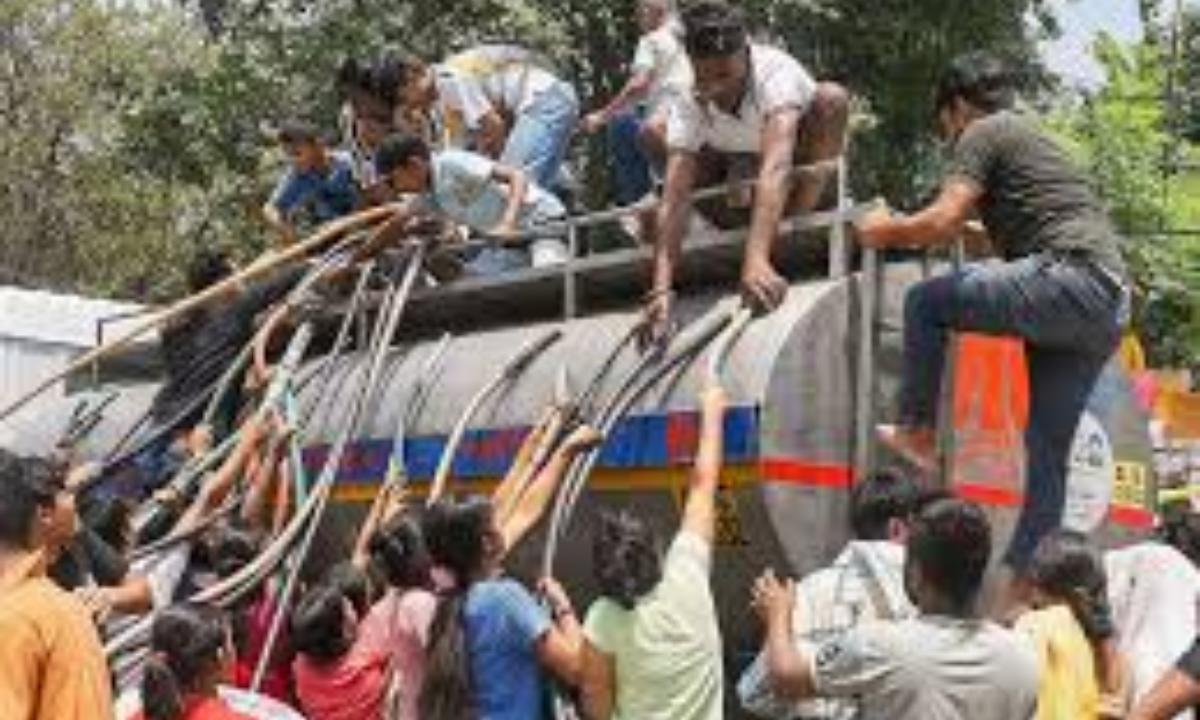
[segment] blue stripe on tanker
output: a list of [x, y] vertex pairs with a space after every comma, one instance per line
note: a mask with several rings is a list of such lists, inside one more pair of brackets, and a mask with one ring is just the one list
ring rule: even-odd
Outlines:
[[[696, 448], [699, 425], [699, 412], [672, 412], [628, 417], [619, 423], [604, 445], [599, 461], [601, 468], [658, 468], [685, 465], [691, 462]], [[453, 465], [453, 475], [458, 479], [491, 478], [504, 475], [530, 427], [521, 426], [467, 431]], [[391, 439], [358, 439], [348, 446], [339, 471], [338, 481], [364, 484], [380, 482], [385, 474], [393, 443]], [[758, 456], [759, 419], [757, 407], [734, 407], [726, 413], [724, 432], [726, 461], [731, 464], [756, 460]], [[417, 481], [430, 479], [435, 471], [446, 441], [446, 436], [413, 437], [404, 443], [410, 477]], [[323, 464], [330, 446], [323, 444], [307, 447], [303, 454], [305, 467], [315, 473]]]

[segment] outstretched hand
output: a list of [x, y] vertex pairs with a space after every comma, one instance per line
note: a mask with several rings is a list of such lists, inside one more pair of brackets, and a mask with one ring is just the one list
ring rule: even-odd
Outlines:
[[767, 568], [756, 580], [752, 588], [752, 607], [765, 626], [771, 627], [779, 623], [790, 624], [795, 602], [794, 583], [791, 579], [779, 580], [772, 568]]

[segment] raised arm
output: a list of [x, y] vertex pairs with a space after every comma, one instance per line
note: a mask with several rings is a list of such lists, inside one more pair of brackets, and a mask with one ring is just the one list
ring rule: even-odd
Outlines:
[[517, 545], [524, 536], [541, 518], [567, 470], [576, 456], [585, 450], [595, 446], [603, 439], [600, 433], [588, 426], [580, 426], [567, 437], [521, 495], [516, 499], [512, 511], [500, 526], [506, 552]]
[[715, 533], [715, 515], [716, 493], [722, 468], [723, 448], [723, 423], [727, 400], [725, 392], [719, 385], [712, 384], [701, 393], [702, 413], [699, 445], [683, 514], [682, 529], [694, 533], [709, 543], [713, 541]]
[[507, 473], [492, 495], [492, 501], [498, 523], [502, 526], [510, 515], [532, 469], [531, 465], [536, 457], [541, 456], [545, 450], [547, 443], [551, 442], [558, 433], [563, 419], [562, 409], [552, 405], [546, 409], [542, 416], [525, 437]]
[[352, 564], [358, 568], [365, 570], [370, 560], [370, 543], [373, 536], [388, 518], [388, 509], [392, 494], [397, 490], [397, 486], [384, 484], [380, 487], [362, 524], [356, 540], [351, 560]]
[[791, 580], [781, 582], [771, 569], [767, 569], [755, 582], [752, 592], [752, 605], [765, 627], [765, 640], [764, 653], [768, 678], [772, 688], [778, 696], [792, 700], [798, 700], [811, 697], [815, 692], [809, 659], [798, 650], [792, 638], [793, 615], [795, 611], [795, 588]]

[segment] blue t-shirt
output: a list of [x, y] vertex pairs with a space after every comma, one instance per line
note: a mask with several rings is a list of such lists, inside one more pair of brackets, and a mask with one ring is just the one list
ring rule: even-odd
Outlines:
[[[492, 177], [495, 162], [484, 156], [468, 151], [449, 150], [433, 153], [431, 163], [431, 186], [425, 196], [425, 201], [435, 209], [456, 222], [484, 232], [491, 230], [501, 221], [508, 203], [508, 186]], [[531, 182], [528, 187], [519, 217], [519, 223], [524, 229], [565, 215], [565, 208], [554, 195]]]
[[311, 204], [315, 219], [319, 222], [326, 222], [353, 212], [357, 204], [358, 190], [354, 175], [354, 165], [350, 155], [339, 151], [330, 151], [328, 155], [330, 165], [324, 173], [317, 171], [299, 172], [293, 167], [288, 169], [277, 185], [271, 197], [270, 203], [285, 215], [306, 204]]
[[545, 688], [543, 675], [536, 653], [537, 642], [550, 627], [550, 618], [525, 588], [510, 578], [480, 582], [471, 587], [464, 608], [464, 624], [479, 720], [535, 720], [542, 717]]

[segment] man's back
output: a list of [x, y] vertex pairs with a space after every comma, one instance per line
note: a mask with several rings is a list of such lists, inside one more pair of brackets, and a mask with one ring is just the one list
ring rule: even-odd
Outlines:
[[1037, 709], [1038, 671], [1034, 650], [1019, 636], [990, 622], [928, 615], [906, 621], [867, 623], [820, 647], [814, 659], [813, 674], [818, 695], [860, 697], [862, 718], [886, 718], [890, 720], [1028, 720]]
[[112, 704], [108, 675], [96, 630], [83, 606], [44, 577], [27, 577], [6, 587], [0, 586], [0, 716], [7, 720], [92, 720], [111, 716]]

